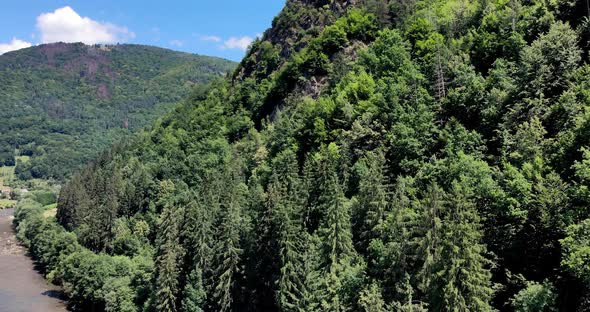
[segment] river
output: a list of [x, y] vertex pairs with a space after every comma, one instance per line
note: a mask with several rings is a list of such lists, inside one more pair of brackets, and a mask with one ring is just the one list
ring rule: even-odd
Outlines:
[[62, 312], [67, 311], [65, 304], [60, 298], [62, 293], [59, 288], [48, 283], [46, 281], [41, 274], [34, 270], [34, 263], [27, 255], [26, 249], [18, 244], [13, 230], [11, 229], [13, 209], [0, 210], [0, 312]]

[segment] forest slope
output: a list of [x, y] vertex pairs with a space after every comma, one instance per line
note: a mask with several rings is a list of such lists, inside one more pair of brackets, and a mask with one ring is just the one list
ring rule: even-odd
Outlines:
[[[29, 242], [54, 282], [65, 285], [74, 308], [126, 311], [544, 311], [587, 311], [590, 307], [590, 191], [590, 68], [587, 64], [589, 22], [584, 1], [532, 1], [400, 0], [330, 1], [290, 0], [263, 37], [254, 44], [232, 77], [192, 94], [187, 101], [129, 144], [118, 144], [73, 177], [60, 193], [56, 223], [38, 220], [39, 208], [22, 206], [17, 216], [20, 235]], [[69, 247], [60, 250], [40, 238], [52, 235]]]
[[142, 128], [172, 109], [179, 101], [187, 96], [194, 85], [206, 83], [217, 77], [222, 76], [234, 68], [234, 63], [221, 59], [189, 54], [154, 47], [137, 45], [88, 46], [81, 43], [70, 44], [57, 43], [37, 46], [0, 55], [0, 143], [0, 165], [13, 165], [15, 147], [23, 155], [31, 156], [31, 162], [18, 164], [17, 173], [21, 178], [48, 178], [63, 179], [82, 164], [96, 157], [97, 153], [115, 142]]

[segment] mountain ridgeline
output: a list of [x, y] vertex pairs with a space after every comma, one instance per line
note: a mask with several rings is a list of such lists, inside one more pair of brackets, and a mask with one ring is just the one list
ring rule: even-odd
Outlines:
[[204, 84], [236, 68], [232, 62], [221, 59], [178, 52], [154, 47], [137, 45], [94, 45], [57, 43], [37, 46], [0, 55], [0, 142], [0, 165], [15, 165], [15, 149], [21, 155], [30, 157], [30, 161], [18, 163], [17, 174], [21, 179], [38, 178], [64, 179], [81, 165], [96, 157], [98, 153], [117, 141], [142, 128], [168, 112], [189, 94], [194, 85]]
[[253, 45], [232, 76], [192, 93], [179, 107], [130, 142], [115, 145], [79, 172], [60, 191], [56, 221], [42, 218], [43, 208], [32, 202], [22, 203], [15, 214], [19, 233], [52, 281], [64, 286], [73, 310], [114, 311], [586, 311], [590, 308], [590, 68], [587, 64], [589, 28], [585, 1], [501, 0], [369, 0], [363, 1], [289, 0], [270, 28]]

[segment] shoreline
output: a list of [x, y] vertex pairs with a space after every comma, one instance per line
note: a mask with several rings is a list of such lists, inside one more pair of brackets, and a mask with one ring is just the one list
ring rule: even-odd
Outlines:
[[0, 311], [7, 311], [32, 312], [36, 311], [57, 312], [62, 312], [67, 311], [66, 302], [60, 299], [63, 295], [61, 289], [57, 286], [50, 284], [35, 268], [34, 262], [28, 255], [26, 248], [18, 243], [12, 225], [14, 208], [8, 208], [6, 209], [0, 209]]

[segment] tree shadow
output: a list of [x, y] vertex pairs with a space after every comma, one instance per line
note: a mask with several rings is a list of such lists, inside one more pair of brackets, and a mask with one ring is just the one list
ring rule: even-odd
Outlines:
[[49, 290], [42, 292], [42, 295], [52, 298], [57, 299], [62, 301], [66, 301], [66, 296], [64, 292], [60, 290]]

